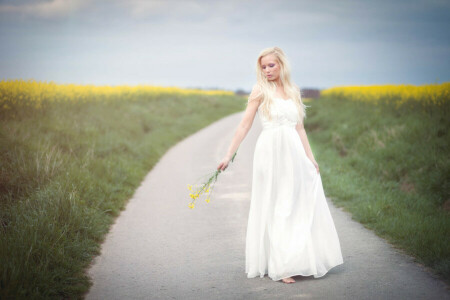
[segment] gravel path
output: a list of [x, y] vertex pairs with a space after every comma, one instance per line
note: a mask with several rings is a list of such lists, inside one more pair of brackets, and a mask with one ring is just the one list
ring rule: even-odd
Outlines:
[[247, 279], [245, 272], [245, 238], [250, 199], [253, 150], [261, 129], [260, 120], [256, 117], [252, 128], [240, 147], [234, 162], [219, 177], [210, 203], [200, 200], [193, 211], [188, 208], [189, 192], [186, 187], [200, 176], [213, 171], [225, 153], [244, 112], [239, 112], [216, 122], [180, 142], [169, 150], [146, 177], [110, 231], [102, 247], [102, 253], [95, 260], [89, 272], [94, 283], [86, 299], [450, 299], [449, 287], [434, 277], [410, 257], [399, 252], [384, 240], [351, 219], [350, 214], [328, 202], [340, 240], [345, 264], [333, 268], [322, 278], [296, 276], [297, 283], [288, 285], [272, 281], [269, 277]]

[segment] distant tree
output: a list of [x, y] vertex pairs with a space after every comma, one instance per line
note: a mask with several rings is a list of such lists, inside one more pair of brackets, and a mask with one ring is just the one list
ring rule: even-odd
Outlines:
[[315, 88], [301, 88], [301, 96], [304, 98], [319, 98], [320, 96], [320, 90]]
[[[301, 88], [301, 96], [304, 98], [316, 98], [320, 97], [320, 90], [316, 88]], [[238, 89], [235, 91], [235, 95], [249, 95], [249, 92], [246, 91], [242, 89]]]
[[247, 92], [241, 89], [239, 89], [235, 91], [235, 95], [249, 95], [249, 92]]

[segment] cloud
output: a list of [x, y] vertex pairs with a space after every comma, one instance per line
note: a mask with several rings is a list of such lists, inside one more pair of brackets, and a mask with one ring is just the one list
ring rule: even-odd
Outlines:
[[374, 2], [355, 0], [342, 0], [337, 4], [332, 0], [280, 0], [276, 2], [268, 0], [163, 0], [0, 0], [0, 78], [32, 78], [56, 81], [101, 84], [132, 84], [149, 83], [163, 85], [196, 86], [220, 86], [233, 89], [252, 85], [257, 54], [265, 47], [276, 45], [282, 47], [290, 59], [294, 70], [293, 76], [300, 86], [315, 86], [322, 87], [339, 84], [397, 83], [402, 82], [419, 83], [430, 82], [437, 77], [448, 81], [450, 67], [447, 59], [450, 43], [446, 29], [449, 25], [448, 16], [450, 2], [446, 0], [381, 0]]
[[0, 4], [0, 14], [14, 14], [19, 15], [23, 17], [33, 17], [45, 19], [54, 19], [63, 18], [79, 10], [84, 7], [88, 4], [89, 0], [53, 0], [51, 1], [39, 2], [35, 2], [23, 4], [16, 5], [6, 4]]
[[149, 16], [160, 15], [175, 15], [182, 14], [186, 15], [195, 14], [200, 14], [205, 13], [205, 5], [203, 5], [198, 1], [187, 1], [155, 0], [151, 1], [137, 0], [129, 0], [125, 1], [118, 1], [117, 4], [128, 9], [132, 16], [136, 18], [144, 18]]

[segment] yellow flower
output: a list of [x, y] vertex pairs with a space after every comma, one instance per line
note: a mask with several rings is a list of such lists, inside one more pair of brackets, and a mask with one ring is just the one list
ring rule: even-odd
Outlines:
[[[22, 107], [33, 106], [37, 109], [42, 109], [46, 103], [62, 101], [69, 102], [77, 102], [100, 101], [112, 99], [123, 99], [126, 101], [133, 101], [143, 96], [178, 95], [234, 95], [234, 91], [189, 89], [173, 87], [166, 87], [143, 85], [133, 87], [124, 85], [115, 87], [107, 86], [82, 85], [70, 84], [57, 84], [53, 82], [44, 82], [32, 80], [25, 81], [21, 79], [15, 80], [0, 81], [0, 109], [8, 110], [11, 105], [15, 107]], [[9, 107], [4, 107], [5, 103], [9, 104]]]
[[189, 207], [190, 209], [194, 209], [195, 205], [194, 203], [189, 203]]
[[332, 87], [321, 92], [322, 97], [323, 96], [340, 99], [346, 99], [363, 102], [372, 103], [376, 105], [380, 103], [385, 102], [394, 104], [396, 108], [400, 108], [403, 105], [415, 102], [421, 103], [425, 107], [435, 105], [442, 105], [448, 102], [449, 98], [447, 94], [450, 89], [450, 82], [446, 82], [441, 84], [431, 84], [415, 86], [413, 85], [384, 85], [362, 86], [350, 86]]
[[[205, 199], [206, 203], [210, 203], [211, 199], [211, 194], [209, 194], [213, 191], [214, 187], [214, 183], [215, 183], [220, 172], [221, 171], [214, 170], [214, 172], [206, 175], [209, 175], [209, 179], [205, 182], [202, 184], [192, 184], [194, 185], [189, 184], [187, 185], [189, 190], [193, 192], [189, 194], [192, 199], [194, 199], [189, 205], [190, 208], [194, 208], [194, 203], [199, 196], [203, 194], [207, 194]], [[231, 160], [232, 162], [237, 153], [237, 151], [236, 151], [233, 156]], [[194, 187], [195, 191], [191, 189]]]

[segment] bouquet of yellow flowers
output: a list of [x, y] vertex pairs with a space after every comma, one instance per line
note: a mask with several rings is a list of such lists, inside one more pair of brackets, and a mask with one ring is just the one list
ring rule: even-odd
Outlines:
[[[209, 173], [199, 178], [196, 182], [203, 178], [208, 178], [204, 183], [200, 184], [188, 184], [187, 187], [191, 192], [189, 195], [192, 200], [189, 204], [189, 208], [193, 209], [195, 206], [195, 202], [202, 194], [206, 194], [207, 196], [205, 200], [208, 204], [209, 203], [211, 199], [211, 195], [214, 188], [215, 183], [217, 180], [218, 175], [220, 174], [222, 170], [218, 169], [211, 173]], [[233, 162], [235, 157], [237, 153], [237, 149], [231, 159], [231, 162]]]

